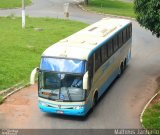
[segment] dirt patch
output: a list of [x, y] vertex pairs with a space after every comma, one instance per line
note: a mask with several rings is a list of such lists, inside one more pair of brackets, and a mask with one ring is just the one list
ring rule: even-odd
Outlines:
[[35, 86], [30, 86], [26, 88], [24, 88], [18, 92], [12, 95], [5, 100], [3, 104], [0, 105], [0, 117], [3, 113], [4, 120], [5, 118], [6, 123], [0, 126], [4, 127], [18, 128], [22, 127], [25, 128], [25, 126], [28, 122], [28, 116], [29, 118], [31, 114], [32, 115], [30, 110], [32, 105], [37, 99], [37, 85], [33, 85]]
[[12, 102], [12, 104], [17, 105], [28, 105], [29, 103], [29, 99], [21, 98], [20, 97], [18, 101], [15, 97], [14, 99], [10, 100], [8, 98], [7, 102]]

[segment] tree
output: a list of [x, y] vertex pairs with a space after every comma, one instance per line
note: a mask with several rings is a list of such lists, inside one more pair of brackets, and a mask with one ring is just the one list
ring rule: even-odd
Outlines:
[[134, 9], [136, 14], [136, 18], [138, 22], [139, 22], [141, 26], [147, 28], [145, 29], [149, 29], [152, 33], [152, 34], [158, 36], [156, 37], [160, 37], [160, 0], [134, 0]]
[[85, 5], [88, 5], [89, 1], [90, 0], [84, 0]]

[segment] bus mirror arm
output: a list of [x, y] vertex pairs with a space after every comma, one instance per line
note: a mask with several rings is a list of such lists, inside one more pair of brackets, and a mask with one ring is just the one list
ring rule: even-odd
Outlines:
[[30, 76], [30, 83], [31, 85], [35, 84], [35, 78], [36, 74], [39, 70], [39, 67], [37, 67], [33, 69]]
[[86, 90], [88, 89], [88, 71], [84, 74], [83, 79], [83, 89]]
[[40, 70], [39, 67], [36, 68], [37, 72], [41, 71]]

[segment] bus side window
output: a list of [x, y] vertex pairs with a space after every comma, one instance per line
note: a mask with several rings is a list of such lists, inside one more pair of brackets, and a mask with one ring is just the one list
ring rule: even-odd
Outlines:
[[128, 42], [129, 36], [129, 25], [126, 30], [126, 39]]
[[108, 49], [108, 57], [110, 57], [112, 55], [113, 51], [112, 41], [111, 39], [108, 43], [107, 47]]
[[93, 55], [89, 58], [88, 62], [87, 66], [88, 64], [88, 79], [89, 91], [91, 88], [92, 82], [94, 73], [93, 72], [93, 66], [94, 68], [93, 63], [93, 59], [94, 61], [93, 57], [94, 59]]
[[88, 68], [89, 76], [93, 77], [93, 73], [94, 75], [93, 70], [93, 57], [92, 55], [89, 59], [88, 64]]
[[118, 47], [117, 36], [118, 35], [116, 35], [113, 40], [114, 52], [117, 51]]
[[107, 47], [105, 43], [101, 48], [101, 52], [102, 64], [107, 60]]
[[96, 72], [99, 67], [100, 67], [102, 62], [101, 61], [101, 52], [100, 48], [98, 49], [97, 49], [94, 55], [94, 72]]
[[122, 45], [122, 33], [121, 31], [118, 35], [119, 49]]
[[123, 32], [123, 43], [127, 42], [126, 41], [126, 29], [124, 29]]
[[132, 24], [130, 24], [127, 28], [127, 39], [128, 41], [130, 37], [131, 39], [132, 33]]
[[131, 23], [129, 28], [130, 30], [130, 37], [132, 37], [132, 24]]
[[125, 31], [126, 33], [126, 43], [128, 40], [129, 39], [127, 33], [128, 35], [127, 29], [127, 27]]
[[119, 39], [118, 35], [116, 36], [117, 42], [117, 48], [119, 48]]

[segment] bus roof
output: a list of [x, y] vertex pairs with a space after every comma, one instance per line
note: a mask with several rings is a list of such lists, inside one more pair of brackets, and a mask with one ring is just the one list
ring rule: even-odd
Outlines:
[[124, 27], [130, 23], [132, 22], [130, 20], [114, 18], [103, 18], [103, 19], [99, 21], [72, 35], [54, 44], [48, 48], [43, 52], [42, 57], [53, 57], [77, 59], [83, 60], [87, 60], [90, 53], [96, 48], [103, 42], [108, 39], [117, 32]]

